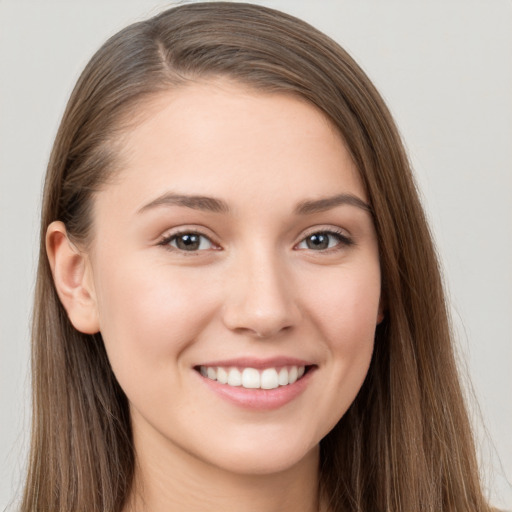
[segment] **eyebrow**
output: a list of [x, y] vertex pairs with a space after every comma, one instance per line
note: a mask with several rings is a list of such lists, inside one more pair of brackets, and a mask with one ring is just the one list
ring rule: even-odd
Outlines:
[[370, 205], [355, 195], [349, 194], [339, 194], [334, 196], [315, 200], [308, 200], [300, 202], [295, 209], [295, 213], [299, 215], [308, 215], [323, 212], [339, 206], [346, 205], [354, 206], [370, 213], [372, 213], [372, 209]]
[[[165, 193], [147, 204], [140, 208], [137, 213], [141, 213], [154, 208], [162, 206], [180, 206], [198, 210], [219, 213], [229, 213], [230, 209], [227, 203], [219, 199], [207, 196]], [[355, 195], [349, 194], [339, 194], [334, 196], [315, 200], [306, 200], [299, 203], [293, 212], [297, 215], [309, 215], [326, 211], [338, 206], [347, 205], [354, 206], [370, 213], [373, 213], [370, 205]]]
[[222, 200], [206, 196], [165, 193], [138, 210], [138, 213], [142, 213], [150, 209], [161, 206], [180, 206], [198, 210], [207, 211], [217, 213], [228, 213], [230, 209], [228, 205]]

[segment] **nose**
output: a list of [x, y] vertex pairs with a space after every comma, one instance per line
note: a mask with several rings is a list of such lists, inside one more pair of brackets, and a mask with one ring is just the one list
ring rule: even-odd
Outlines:
[[289, 331], [299, 323], [301, 316], [294, 291], [293, 279], [286, 270], [286, 266], [275, 254], [253, 254], [240, 261], [232, 268], [226, 281], [223, 320], [226, 327], [230, 330], [257, 338], [271, 338], [285, 331]]

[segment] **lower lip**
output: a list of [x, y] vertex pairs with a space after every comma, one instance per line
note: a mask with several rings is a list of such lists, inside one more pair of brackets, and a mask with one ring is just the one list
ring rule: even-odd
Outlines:
[[292, 401], [304, 391], [308, 384], [316, 368], [311, 368], [298, 380], [295, 383], [269, 390], [259, 389], [248, 389], [241, 386], [233, 387], [205, 377], [198, 373], [198, 375], [207, 386], [211, 390], [223, 399], [242, 408], [256, 410], [271, 410], [280, 408]]

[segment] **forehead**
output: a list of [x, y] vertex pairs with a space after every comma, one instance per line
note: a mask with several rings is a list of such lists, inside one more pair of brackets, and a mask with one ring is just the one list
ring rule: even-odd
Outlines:
[[333, 191], [354, 193], [364, 199], [365, 193], [357, 170], [338, 131], [326, 115], [309, 102], [292, 94], [260, 92], [226, 80], [194, 83], [161, 93], [140, 104], [134, 112], [122, 138], [118, 155], [120, 172], [110, 192], [114, 195], [130, 196], [134, 202], [133, 208], [141, 207], [148, 197], [164, 193], [168, 190], [205, 195], [227, 196], [228, 202], [238, 196], [242, 204], [250, 199], [260, 204], [278, 201], [284, 204], [324, 195], [332, 195]]

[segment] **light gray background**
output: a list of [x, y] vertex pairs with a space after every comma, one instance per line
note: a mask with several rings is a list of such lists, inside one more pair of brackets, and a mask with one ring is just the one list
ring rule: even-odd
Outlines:
[[[270, 0], [259, 2], [300, 16], [336, 39], [355, 57], [379, 88], [395, 116], [412, 159], [443, 262], [464, 372], [470, 376], [482, 416], [476, 404], [472, 405], [485, 478], [493, 504], [512, 509], [512, 455], [512, 72], [512, 2], [505, 0], [400, 0]], [[100, 1], [0, 0], [0, 435], [0, 510], [19, 492], [28, 442], [29, 406], [29, 322], [34, 276], [41, 182], [59, 120], [77, 76], [95, 50], [110, 35], [127, 24], [158, 12], [171, 2], [144, 0]]]

